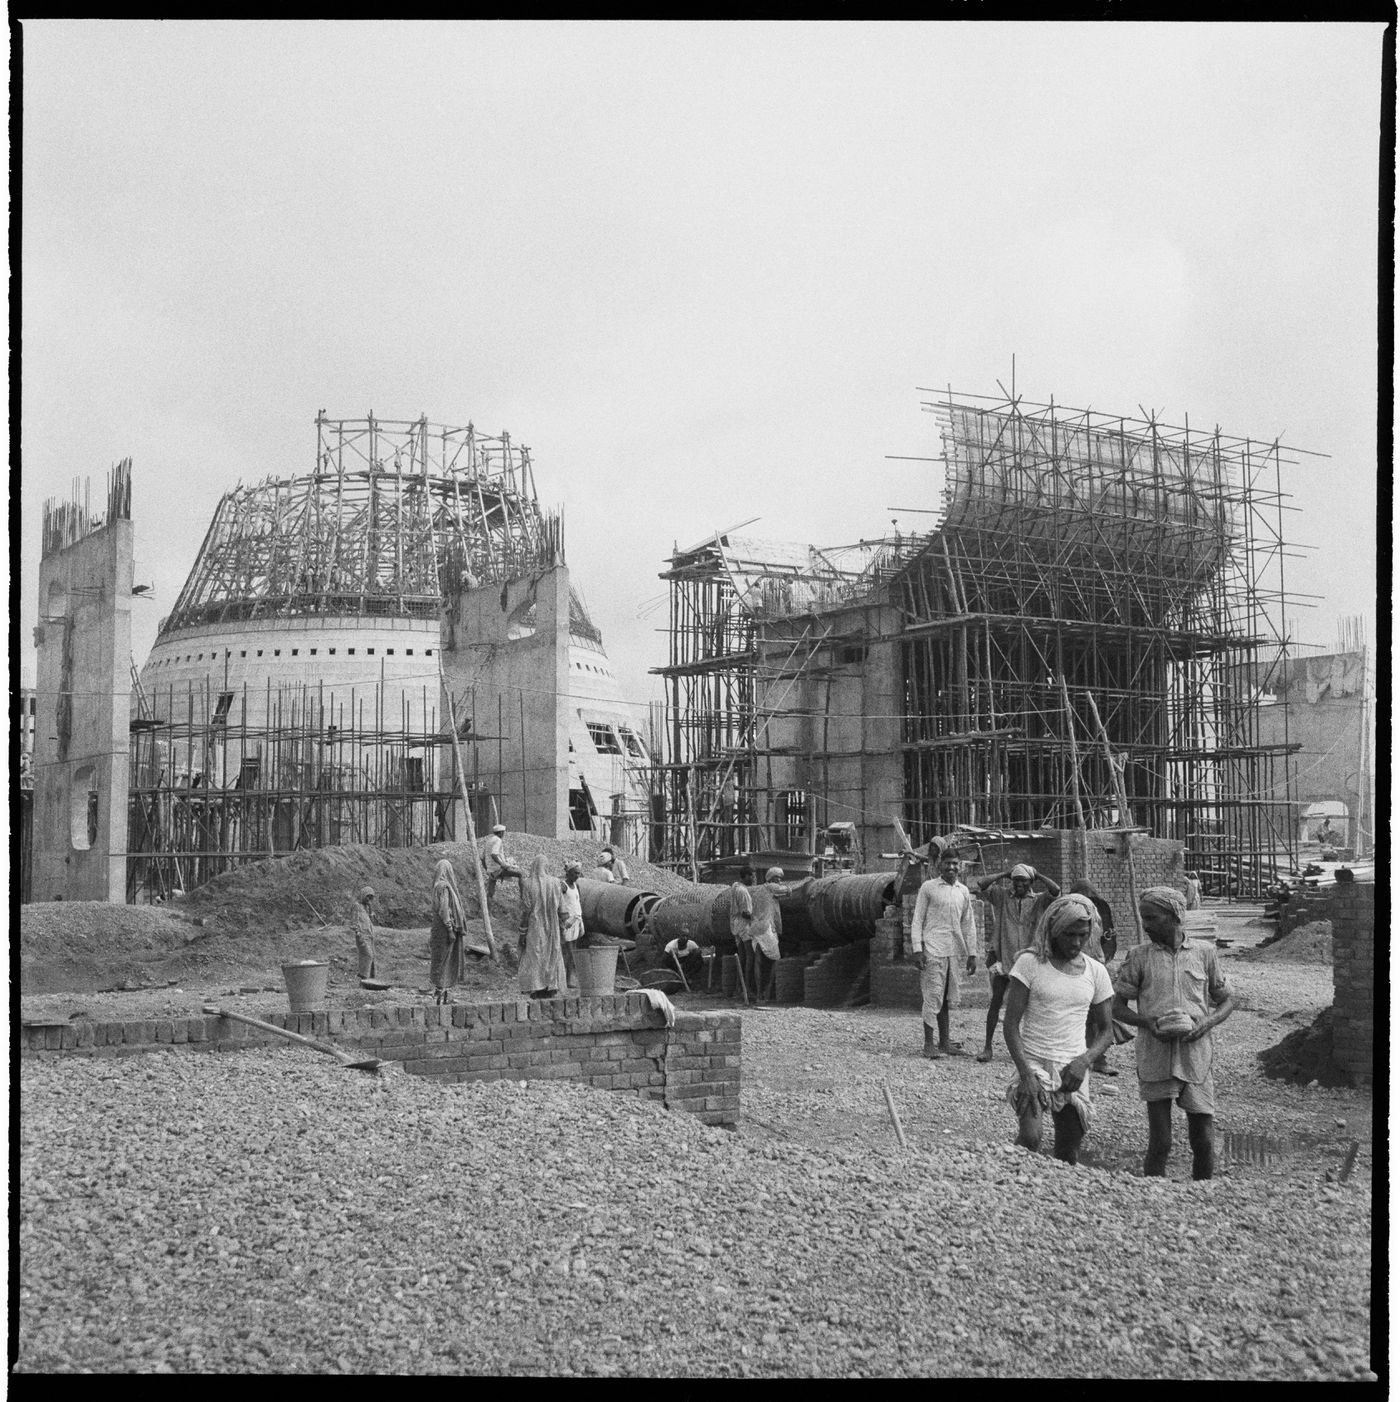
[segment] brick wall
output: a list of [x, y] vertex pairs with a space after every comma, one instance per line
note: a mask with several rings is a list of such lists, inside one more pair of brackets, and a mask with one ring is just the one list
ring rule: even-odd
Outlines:
[[[307, 1036], [333, 1039], [344, 1050], [402, 1063], [405, 1071], [455, 1083], [502, 1079], [564, 1079], [644, 1096], [712, 1123], [733, 1126], [739, 1118], [741, 1042], [740, 1017], [734, 1013], [676, 1013], [672, 1029], [640, 994], [602, 996], [438, 1007], [385, 1005], [357, 1010], [268, 1014], [262, 1020]], [[183, 1018], [101, 1022], [81, 1020], [57, 1027], [22, 1026], [20, 1055], [120, 1056], [173, 1047], [196, 1051], [228, 1051], [286, 1043], [273, 1034], [229, 1019], [203, 1015]]]
[[1373, 1084], [1375, 950], [1374, 946], [1375, 892], [1374, 884], [1349, 884], [1326, 888], [1327, 906], [1325, 917], [1332, 921], [1334, 1002], [1333, 1007], [1333, 1059], [1359, 1086]]

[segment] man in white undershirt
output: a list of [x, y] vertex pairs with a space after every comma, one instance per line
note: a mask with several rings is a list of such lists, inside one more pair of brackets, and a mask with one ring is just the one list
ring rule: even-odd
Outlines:
[[[1041, 1145], [1044, 1112], [1049, 1110], [1054, 1127], [1054, 1156], [1069, 1165], [1077, 1163], [1079, 1146], [1091, 1123], [1090, 1068], [1112, 1042], [1113, 985], [1103, 964], [1082, 953], [1093, 929], [1094, 908], [1085, 896], [1069, 895], [1053, 900], [1038, 923], [1032, 948], [1018, 956], [1011, 970], [1004, 1031], [1005, 1039], [1018, 1074], [1007, 1090], [1007, 1099], [1019, 1117], [1017, 1144], [1034, 1151]], [[1094, 1029], [1093, 1043], [1086, 1045], [1086, 1021]]]

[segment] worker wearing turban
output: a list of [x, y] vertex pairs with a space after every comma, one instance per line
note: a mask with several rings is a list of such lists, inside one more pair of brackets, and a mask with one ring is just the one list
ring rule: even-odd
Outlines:
[[[1010, 971], [1019, 956], [1033, 945], [1037, 924], [1052, 900], [1061, 894], [1059, 885], [1027, 864], [1020, 862], [1009, 869], [967, 879], [968, 889], [991, 908], [985, 931], [986, 964], [991, 984], [991, 993], [985, 1021], [985, 1045], [976, 1058], [981, 1063], [992, 1062], [994, 1039], [1003, 1002], [1009, 988]], [[1044, 888], [1039, 891], [1032, 889], [1037, 881]]]
[[1097, 913], [1084, 896], [1062, 895], [1050, 903], [1037, 925], [1033, 948], [1020, 954], [1011, 970], [1004, 1037], [1018, 1073], [1005, 1092], [1020, 1121], [1016, 1143], [1033, 1151], [1040, 1146], [1044, 1111], [1049, 1111], [1054, 1123], [1055, 1157], [1070, 1164], [1077, 1163], [1078, 1147], [1091, 1122], [1090, 1068], [1112, 1042], [1111, 1008], [1114, 988], [1104, 965], [1084, 953]]
[[1150, 909], [1163, 911], [1172, 916], [1179, 925], [1184, 922], [1187, 910], [1186, 896], [1172, 887], [1164, 886], [1152, 886], [1141, 892], [1139, 899], [1139, 908], [1145, 912]]
[[1042, 962], [1052, 957], [1051, 942], [1055, 936], [1082, 922], [1087, 922], [1086, 939], [1092, 934], [1094, 925], [1098, 918], [1097, 913], [1091, 901], [1085, 896], [1074, 894], [1060, 895], [1048, 905], [1041, 916], [1036, 928], [1032, 948], [1035, 957]]
[[1173, 887], [1153, 886], [1140, 893], [1139, 909], [1147, 941], [1131, 950], [1114, 982], [1114, 1019], [1143, 1029], [1136, 1042], [1140, 1096], [1147, 1103], [1149, 1139], [1143, 1174], [1164, 1177], [1171, 1146], [1171, 1101], [1176, 1100], [1186, 1114], [1192, 1155], [1192, 1175], [1196, 1180], [1212, 1178], [1214, 1130], [1213, 1029], [1228, 1017], [1234, 1005], [1232, 992], [1213, 946], [1188, 940], [1184, 930], [1187, 899]]

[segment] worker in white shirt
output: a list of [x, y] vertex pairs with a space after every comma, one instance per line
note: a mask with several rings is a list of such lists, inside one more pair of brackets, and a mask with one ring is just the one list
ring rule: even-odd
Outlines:
[[497, 884], [504, 880], [514, 879], [517, 883], [518, 890], [522, 889], [522, 871], [504, 858], [503, 841], [506, 829], [502, 824], [495, 824], [491, 833], [480, 845], [481, 862], [486, 879], [488, 901], [493, 899]]
[[700, 945], [688, 937], [683, 938], [679, 937], [668, 942], [664, 947], [663, 953], [682, 971], [687, 982], [696, 981], [703, 970], [704, 953]]
[[[965, 1054], [962, 1044], [949, 1041], [950, 1008], [959, 1002], [961, 967], [970, 975], [976, 970], [975, 942], [976, 932], [971, 893], [958, 879], [960, 862], [955, 852], [947, 849], [940, 858], [938, 876], [923, 883], [917, 895], [911, 929], [911, 947], [921, 974], [924, 1033], [924, 1058], [934, 1059]], [[933, 1043], [936, 1022], [937, 1046]]]
[[621, 885], [626, 885], [629, 880], [629, 872], [622, 858], [617, 855], [612, 847], [606, 845], [601, 852], [598, 863], [600, 868], [606, 868], [608, 874], [606, 878], [595, 875], [595, 879], [606, 879]]

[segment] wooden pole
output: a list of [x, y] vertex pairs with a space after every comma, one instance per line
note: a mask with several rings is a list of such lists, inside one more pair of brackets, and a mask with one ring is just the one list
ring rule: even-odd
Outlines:
[[1062, 704], [1064, 710], [1071, 757], [1072, 790], [1078, 825], [1081, 869], [1081, 879], [1088, 879], [1088, 855], [1087, 828], [1081, 795], [1080, 761], [1075, 730], [1075, 720], [1071, 705], [1065, 675], [1061, 673], [1059, 679]]
[[907, 1149], [908, 1146], [899, 1115], [890, 1089], [888, 1084], [882, 1084], [882, 1090], [889, 1114], [898, 1140], [901, 1147]]
[[450, 689], [445, 685], [441, 660], [439, 655], [439, 676], [447, 706], [454, 750], [456, 787], [460, 790], [463, 799], [469, 845], [471, 849], [481, 911], [487, 942], [493, 958], [500, 958], [492, 930], [488, 894], [486, 888], [482, 862], [477, 844], [475, 828], [470, 799], [466, 790], [465, 772], [460, 749], [460, 742], [455, 715], [455, 706]]
[[697, 849], [697, 839], [693, 789], [696, 771], [692, 765], [687, 771], [686, 796], [686, 811], [689, 842], [689, 849], [691, 873], [691, 880], [699, 884]]
[[690, 986], [686, 977], [678, 956], [673, 952], [671, 956], [684, 987], [687, 992], [691, 991]]
[[1121, 773], [1115, 762], [1110, 740], [1091, 691], [1086, 690], [1085, 694], [1103, 745], [1119, 809], [1119, 824], [1124, 830], [1121, 835], [1123, 840], [1132, 918], [1137, 943], [1142, 943], [1145, 937], [1140, 917], [1133, 854], [1133, 844], [1134, 834], [1126, 830], [1133, 825], [1132, 814], [1127, 802], [1126, 792]]
[[523, 692], [523, 688], [518, 691], [520, 722], [520, 753], [522, 796], [522, 814], [521, 827], [522, 831], [528, 831], [528, 797], [526, 763], [525, 722], [525, 714]]

